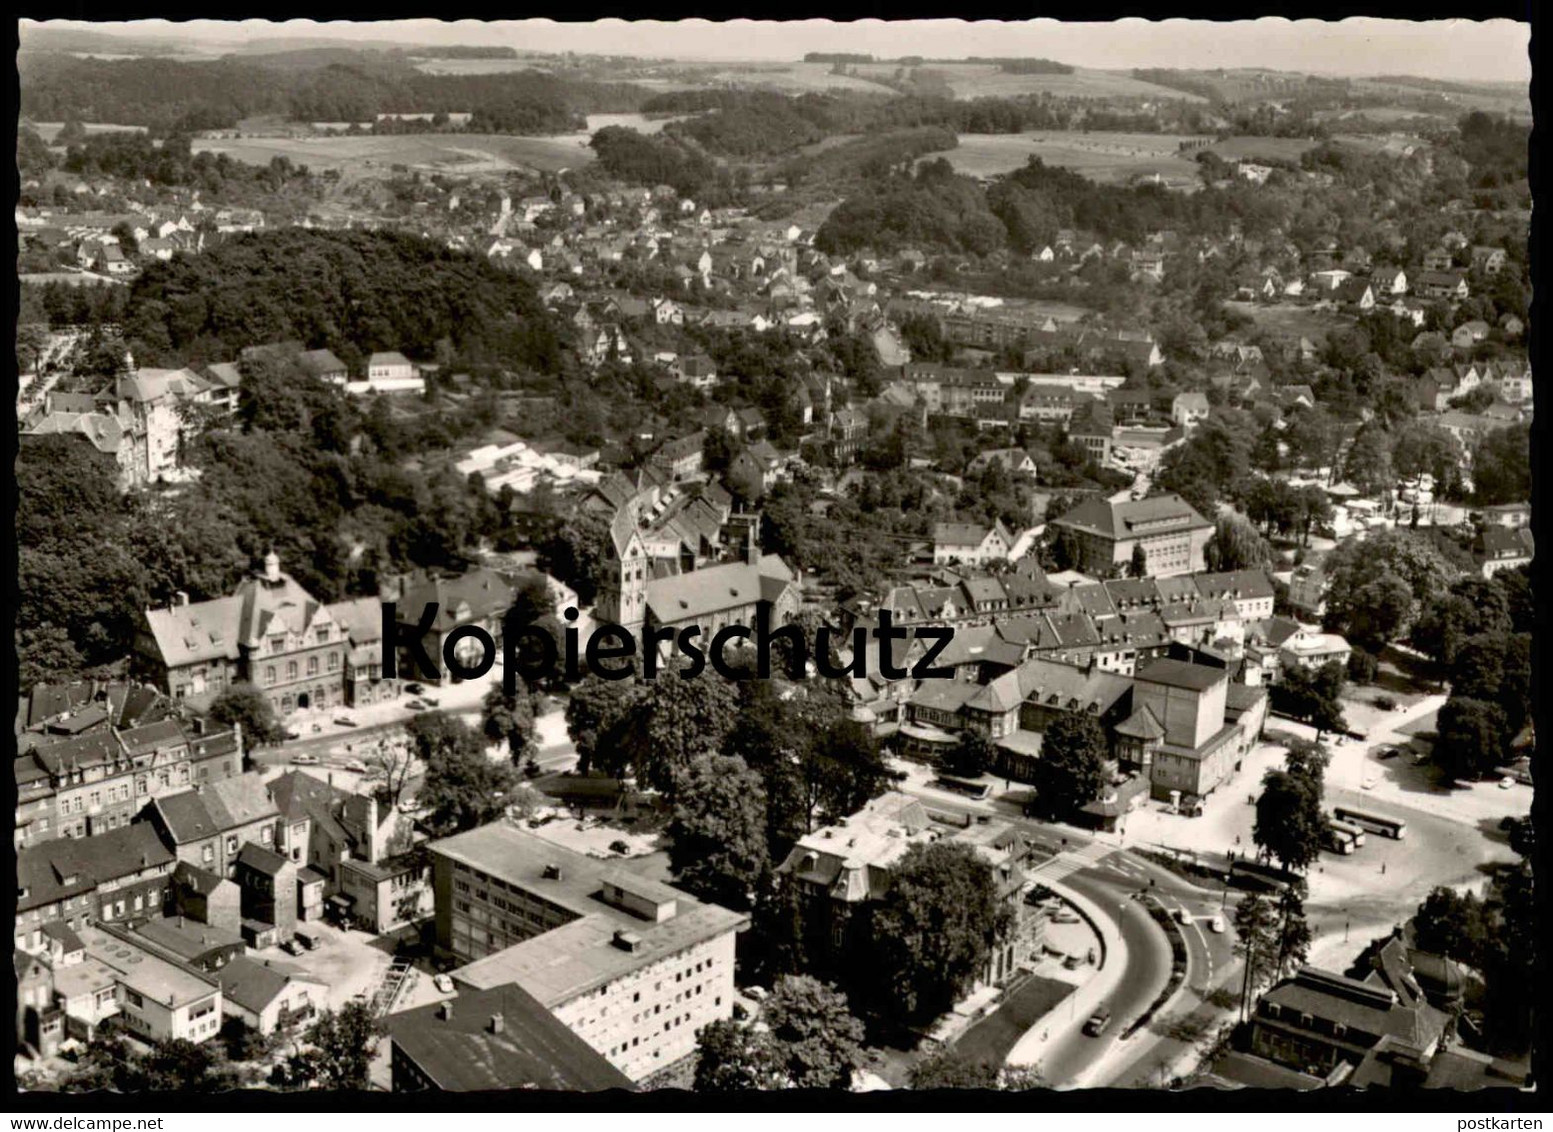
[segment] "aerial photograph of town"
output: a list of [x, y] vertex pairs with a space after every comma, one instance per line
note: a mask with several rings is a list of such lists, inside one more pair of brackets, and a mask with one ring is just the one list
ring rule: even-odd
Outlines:
[[840, 1111], [913, 1090], [1026, 1093], [1030, 1110], [1083, 1104], [1082, 1093], [1288, 1111], [1293, 1102], [1514, 1111], [1537, 1087], [1533, 715], [1530, 24], [1492, 19], [1202, 22], [443, 21], [19, 21], [15, 510], [15, 1105], [54, 1112], [99, 1091], [243, 1108], [343, 1095], [583, 1092], [627, 1112], [661, 1089], [736, 1112], [779, 1090], [823, 1090]]

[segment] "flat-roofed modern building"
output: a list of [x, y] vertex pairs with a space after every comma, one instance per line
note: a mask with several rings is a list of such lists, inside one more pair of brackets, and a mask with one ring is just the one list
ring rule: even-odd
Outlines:
[[431, 843], [438, 952], [464, 964], [451, 974], [459, 987], [481, 991], [516, 983], [635, 1083], [646, 1081], [694, 1055], [699, 1028], [732, 1015], [735, 934], [749, 924], [747, 916], [701, 900], [622, 867], [569, 850], [499, 822]]
[[199, 1043], [216, 1036], [223, 1022], [222, 993], [219, 985], [185, 965], [165, 958], [151, 949], [135, 943], [129, 935], [93, 924], [80, 930], [87, 957], [111, 971], [118, 988], [118, 1014], [128, 1029], [140, 1038], [154, 1042], [178, 1039]]
[[633, 1088], [632, 1082], [519, 986], [510, 984], [488, 990], [465, 992], [453, 1000], [423, 1006], [390, 1016], [387, 1022], [391, 1047], [391, 1085], [393, 1092], [452, 1091], [534, 1088], [558, 1091], [592, 1091]]

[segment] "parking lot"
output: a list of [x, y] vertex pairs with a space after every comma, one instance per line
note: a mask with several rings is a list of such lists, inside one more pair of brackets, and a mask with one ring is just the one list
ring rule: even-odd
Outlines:
[[389, 966], [392, 958], [390, 952], [377, 943], [377, 937], [363, 931], [343, 929], [318, 922], [307, 922], [297, 926], [318, 941], [317, 950], [304, 950], [294, 957], [278, 946], [250, 952], [255, 958], [303, 970], [328, 985], [327, 1006], [337, 1011], [361, 993], [371, 997]]

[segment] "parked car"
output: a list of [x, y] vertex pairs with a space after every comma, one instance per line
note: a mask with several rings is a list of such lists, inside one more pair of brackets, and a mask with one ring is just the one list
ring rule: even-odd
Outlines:
[[302, 737], [301, 733], [293, 730], [288, 729], [282, 732], [284, 739], [288, 741], [295, 741], [301, 739]]
[[294, 956], [298, 956], [302, 953], [302, 949], [298, 943], [293, 939], [288, 939], [280, 943], [280, 948], [289, 955]]
[[406, 706], [410, 711], [420, 711], [425, 710], [425, 706], [418, 701], [412, 700], [407, 703]]
[[1080, 923], [1080, 917], [1073, 911], [1064, 908], [1055, 912], [1051, 917], [1052, 923], [1067, 924]]
[[1502, 789], [1510, 789], [1517, 783], [1513, 777], [1507, 776], [1500, 779], [1498, 785]]
[[1184, 906], [1178, 908], [1175, 915], [1177, 922], [1183, 925], [1187, 925], [1191, 923], [1192, 917], [1188, 910]]
[[1111, 1020], [1111, 1012], [1108, 1006], [1100, 1006], [1084, 1024], [1083, 1031], [1087, 1036], [1098, 1037], [1108, 1028]]
[[1214, 914], [1209, 921], [1209, 926], [1211, 931], [1216, 934], [1222, 934], [1226, 931], [1225, 919], [1220, 915]]
[[405, 690], [414, 696], [419, 696], [424, 692], [424, 688], [421, 684], [413, 682], [405, 685]]
[[1388, 760], [1396, 757], [1400, 754], [1400, 750], [1396, 747], [1392, 746], [1388, 746], [1381, 749], [1377, 754], [1377, 759], [1384, 760]]
[[309, 753], [300, 753], [293, 756], [290, 761], [295, 765], [309, 766], [318, 765], [320, 761], [317, 756]]
[[419, 808], [418, 801], [410, 797], [399, 801], [398, 808], [401, 813], [409, 814], [413, 814], [417, 812]]
[[1074, 970], [1083, 965], [1084, 959], [1077, 955], [1068, 955], [1063, 961], [1063, 967], [1068, 970]]
[[318, 939], [311, 934], [297, 929], [294, 934], [294, 941], [307, 950], [311, 951], [317, 949], [319, 945]]
[[437, 991], [444, 994], [451, 994], [454, 990], [454, 985], [453, 981], [449, 975], [445, 973], [439, 973], [434, 976], [433, 982]]
[[353, 772], [363, 774], [367, 773], [368, 768], [361, 760], [352, 760], [344, 763], [344, 769]]
[[745, 995], [749, 998], [757, 1002], [765, 1001], [769, 996], [765, 988], [758, 986], [752, 986], [745, 989]]
[[428, 696], [423, 696], [422, 699], [423, 704], [429, 707], [436, 707], [440, 704], [438, 699]]
[[347, 716], [342, 716], [335, 717], [334, 723], [341, 726], [356, 728], [358, 725], [354, 720]]

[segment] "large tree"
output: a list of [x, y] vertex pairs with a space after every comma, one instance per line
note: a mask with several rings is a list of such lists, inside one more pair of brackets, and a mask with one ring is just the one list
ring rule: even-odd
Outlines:
[[515, 789], [518, 781], [510, 761], [492, 761], [487, 755], [482, 737], [459, 719], [440, 712], [424, 712], [413, 718], [406, 727], [411, 745], [425, 768], [424, 781], [418, 801], [430, 811], [424, 819], [426, 826], [439, 835], [449, 835], [496, 821], [506, 812], [507, 798]]
[[1273, 769], [1264, 777], [1262, 792], [1257, 800], [1253, 839], [1257, 845], [1287, 868], [1305, 870], [1316, 858], [1320, 849], [1325, 819], [1322, 811], [1319, 785], [1306, 775]]
[[1530, 424], [1520, 424], [1490, 432], [1480, 441], [1474, 453], [1472, 469], [1475, 499], [1479, 504], [1488, 505], [1523, 502], [1530, 500], [1532, 487]]
[[601, 739], [618, 721], [641, 693], [642, 686], [632, 681], [608, 680], [591, 673], [572, 688], [568, 694], [565, 718], [569, 735], [578, 753], [578, 769], [585, 774], [591, 767]]
[[761, 1013], [774, 1042], [789, 1086], [800, 1088], [850, 1089], [853, 1074], [863, 1061], [864, 1024], [850, 1013], [846, 996], [832, 986], [804, 974], [779, 979]]
[[1492, 918], [1482, 902], [1470, 892], [1460, 893], [1448, 887], [1440, 886], [1433, 889], [1417, 910], [1412, 921], [1415, 945], [1420, 949], [1449, 957], [1476, 968], [1481, 966], [1487, 941], [1492, 929]]
[[1233, 511], [1222, 513], [1218, 518], [1214, 533], [1206, 548], [1207, 564], [1212, 571], [1232, 571], [1264, 566], [1271, 561], [1271, 547], [1249, 520]]
[[849, 1012], [844, 994], [810, 976], [796, 975], [779, 978], [756, 1023], [724, 1020], [713, 1023], [699, 1031], [695, 1086], [698, 1091], [718, 1092], [788, 1088], [823, 1088], [845, 1090], [851, 1086], [853, 1073], [862, 1063], [863, 1024]]
[[1043, 733], [1036, 785], [1038, 805], [1048, 816], [1065, 818], [1095, 799], [1104, 787], [1108, 752], [1104, 732], [1096, 720], [1078, 712], [1065, 712], [1054, 718]]
[[327, 1090], [366, 1090], [370, 1084], [370, 1068], [384, 1027], [367, 1002], [351, 1001], [337, 1011], [325, 1010], [307, 1032], [305, 1049], [289, 1057], [277, 1071], [283, 1083], [292, 1087], [312, 1087]]
[[1469, 576], [1454, 583], [1448, 592], [1437, 596], [1422, 609], [1411, 635], [1412, 645], [1447, 666], [1454, 664], [1458, 651], [1468, 638], [1481, 633], [1508, 633], [1512, 624], [1508, 598], [1508, 587], [1493, 579]]
[[906, 1024], [938, 1016], [965, 992], [985, 966], [995, 945], [1011, 927], [1012, 913], [999, 894], [994, 869], [967, 844], [943, 841], [912, 845], [893, 868], [890, 887], [873, 912], [872, 937], [876, 944], [871, 954], [851, 956], [853, 962], [867, 966], [854, 971], [857, 983], [873, 986], [875, 1008], [890, 1021]]
[[225, 689], [212, 703], [209, 710], [210, 718], [224, 726], [240, 726], [246, 747], [278, 743], [284, 738], [284, 730], [270, 700], [252, 683], [238, 682]]
[[1454, 697], [1480, 700], [1496, 704], [1504, 714], [1507, 739], [1514, 738], [1530, 717], [1532, 693], [1532, 636], [1526, 633], [1483, 632], [1470, 637], [1461, 643], [1450, 669], [1451, 692]]
[[695, 759], [682, 777], [668, 833], [670, 839], [669, 862], [679, 884], [704, 899], [739, 911], [749, 910], [768, 868], [765, 789], [761, 777], [738, 758], [704, 755]]
[[723, 678], [683, 679], [673, 670], [644, 685], [641, 693], [626, 702], [625, 710], [605, 728], [594, 754], [595, 761], [618, 776], [633, 775], [641, 787], [658, 789], [673, 798], [679, 782], [697, 756], [718, 752], [734, 717], [737, 700], [732, 684]]
[[1440, 710], [1437, 719], [1433, 760], [1453, 778], [1462, 781], [1475, 781], [1504, 763], [1508, 750], [1509, 735], [1503, 710], [1497, 704], [1453, 695]]
[[774, 1043], [767, 1032], [731, 1019], [720, 1019], [702, 1028], [697, 1035], [698, 1046], [693, 1088], [699, 1093], [712, 1093], [775, 1089], [783, 1086], [783, 1069]]
[[520, 764], [537, 751], [535, 739], [535, 712], [533, 698], [521, 677], [514, 675], [514, 694], [508, 695], [503, 683], [495, 683], [482, 699], [482, 732], [488, 740], [506, 743], [513, 763]]
[[[1402, 530], [1385, 530], [1362, 540], [1350, 540], [1339, 545], [1328, 557], [1323, 567], [1330, 581], [1325, 622], [1328, 628], [1346, 635], [1371, 628], [1390, 640], [1407, 635], [1419, 609], [1446, 591], [1457, 576], [1457, 572], [1428, 539], [1418, 533]], [[1370, 587], [1390, 575], [1404, 582], [1411, 595], [1410, 609], [1399, 625], [1391, 615], [1383, 622], [1371, 620], [1369, 603], [1379, 596], [1391, 598], [1382, 591]]]
[[944, 759], [944, 769], [954, 775], [967, 778], [978, 778], [992, 767], [996, 752], [990, 740], [979, 732], [965, 731]]
[[1391, 436], [1383, 429], [1372, 423], [1360, 430], [1350, 445], [1343, 467], [1343, 477], [1367, 496], [1392, 488], [1396, 479], [1391, 460]]

